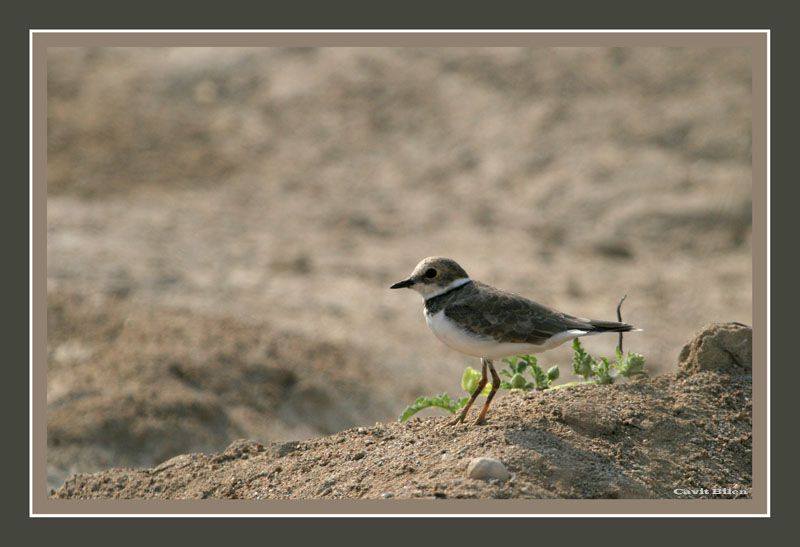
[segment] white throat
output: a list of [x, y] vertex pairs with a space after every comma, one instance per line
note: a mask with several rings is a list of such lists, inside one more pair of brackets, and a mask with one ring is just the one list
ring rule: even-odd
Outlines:
[[430, 299], [443, 294], [449, 291], [462, 286], [470, 282], [472, 280], [468, 277], [460, 278], [453, 281], [446, 286], [437, 288], [428, 293], [423, 294], [423, 296], [426, 301]]

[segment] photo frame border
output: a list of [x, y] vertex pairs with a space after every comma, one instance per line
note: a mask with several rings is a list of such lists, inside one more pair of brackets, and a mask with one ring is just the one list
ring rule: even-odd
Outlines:
[[[770, 34], [768, 30], [736, 31], [327, 31], [29, 31], [30, 64], [31, 243], [31, 348], [30, 469], [29, 516], [473, 516], [477, 515], [508, 516], [769, 516], [769, 301], [769, 178], [769, 54]], [[752, 91], [752, 194], [753, 372], [753, 479], [751, 499], [725, 500], [658, 499], [654, 500], [203, 500], [55, 500], [47, 495], [46, 475], [47, 275], [47, 229], [46, 174], [47, 133], [46, 54], [48, 47], [88, 47], [421, 47], [746, 47], [751, 49]]]

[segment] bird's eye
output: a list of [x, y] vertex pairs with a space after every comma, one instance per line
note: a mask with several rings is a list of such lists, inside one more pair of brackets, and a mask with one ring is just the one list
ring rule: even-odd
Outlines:
[[426, 278], [432, 278], [436, 277], [437, 273], [435, 269], [431, 268], [430, 268], [424, 274]]

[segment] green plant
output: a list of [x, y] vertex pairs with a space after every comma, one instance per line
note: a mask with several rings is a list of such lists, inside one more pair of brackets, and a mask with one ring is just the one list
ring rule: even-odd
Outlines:
[[583, 377], [587, 382], [593, 374], [592, 367], [594, 360], [592, 356], [583, 350], [578, 338], [574, 338], [572, 346], [573, 350], [572, 363], [572, 371], [574, 375]]
[[[468, 401], [470, 397], [465, 397], [458, 399], [453, 399], [446, 392], [432, 397], [423, 396], [418, 398], [410, 405], [405, 409], [399, 418], [401, 422], [405, 421], [418, 412], [426, 408], [436, 407], [444, 409], [452, 414], [464, 407]], [[481, 379], [481, 372], [469, 366], [464, 369], [461, 380], [461, 387], [467, 394], [471, 395], [477, 387]], [[491, 389], [491, 384], [488, 383], [479, 395], [487, 396]]]
[[405, 421], [418, 412], [426, 408], [435, 407], [444, 409], [452, 414], [463, 407], [468, 402], [468, 396], [457, 400], [451, 399], [448, 394], [443, 393], [439, 395], [431, 397], [419, 397], [411, 405], [406, 408], [399, 418], [401, 422]]
[[623, 355], [620, 349], [617, 347], [616, 356], [617, 369], [623, 377], [628, 378], [647, 374], [644, 370], [645, 363], [645, 359], [643, 355], [635, 352], [627, 352]]
[[612, 384], [617, 376], [628, 378], [645, 374], [644, 368], [645, 360], [641, 353], [627, 352], [623, 354], [619, 347], [616, 350], [616, 359], [611, 363], [607, 357], [595, 358], [583, 349], [579, 339], [575, 338], [572, 345], [573, 350], [572, 367], [573, 374], [583, 377], [585, 382], [600, 384]]
[[[499, 374], [507, 377], [510, 380], [501, 382], [500, 387], [504, 389], [517, 389], [528, 390], [532, 389], [543, 390], [548, 389], [553, 381], [559, 377], [560, 373], [559, 369], [557, 365], [552, 367], [545, 372], [539, 365], [537, 358], [533, 355], [524, 355], [501, 359], [509, 367], [499, 371]], [[524, 373], [528, 371], [533, 381], [531, 382], [526, 379]]]
[[[472, 367], [468, 366], [465, 369], [462, 375], [461, 384], [462, 389], [467, 393], [471, 395], [477, 387], [481, 379], [481, 373]], [[487, 396], [491, 389], [491, 383], [487, 382], [484, 388], [479, 395]]]
[[[632, 352], [623, 353], [619, 345], [616, 350], [615, 360], [611, 362], [607, 357], [596, 358], [584, 350], [578, 338], [573, 340], [572, 371], [574, 375], [582, 377], [583, 381], [572, 382], [552, 387], [552, 382], [559, 378], [560, 373], [558, 365], [550, 367], [546, 372], [538, 363], [537, 358], [531, 354], [501, 359], [508, 366], [498, 372], [507, 379], [500, 383], [500, 389], [542, 390], [565, 388], [584, 383], [603, 384], [611, 384], [620, 376], [628, 378], [646, 374], [644, 370], [645, 360], [641, 354]], [[431, 397], [420, 397], [404, 410], [399, 419], [405, 421], [421, 410], [432, 407], [441, 408], [451, 413], [455, 413], [467, 404], [469, 397], [454, 399], [445, 393]], [[462, 374], [461, 387], [468, 395], [472, 394], [481, 381], [481, 372], [468, 365]], [[492, 388], [490, 381], [478, 395], [487, 396]], [[530, 374], [530, 381], [526, 375]]]

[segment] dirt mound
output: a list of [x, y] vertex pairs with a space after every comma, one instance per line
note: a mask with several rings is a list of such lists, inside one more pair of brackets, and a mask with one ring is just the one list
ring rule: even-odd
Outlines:
[[383, 393], [366, 356], [326, 343], [275, 331], [267, 324], [246, 324], [227, 318], [203, 317], [183, 311], [161, 308], [156, 311], [121, 298], [56, 291], [48, 295], [49, 364], [48, 375], [48, 473], [51, 486], [59, 485], [69, 473], [123, 465], [145, 467], [186, 451], [218, 451], [235, 438], [244, 436], [273, 440], [306, 438], [392, 417], [397, 403], [390, 394]]
[[679, 357], [679, 368], [686, 373], [690, 373], [705, 370], [734, 371], [743, 369], [750, 370], [752, 366], [752, 328], [740, 323], [709, 324], [688, 343], [683, 348]]
[[[611, 386], [586, 385], [544, 392], [510, 392], [498, 398], [486, 426], [446, 426], [447, 418], [435, 417], [351, 429], [329, 436], [302, 442], [262, 444], [238, 440], [221, 453], [181, 455], [151, 469], [118, 469], [70, 477], [53, 495], [58, 498], [242, 498], [271, 499], [348, 498], [671, 498], [677, 488], [725, 488], [748, 492], [751, 487], [752, 424], [750, 369], [717, 367], [713, 370], [690, 371]], [[512, 475], [508, 481], [467, 479], [468, 463], [477, 456], [499, 459]]]

